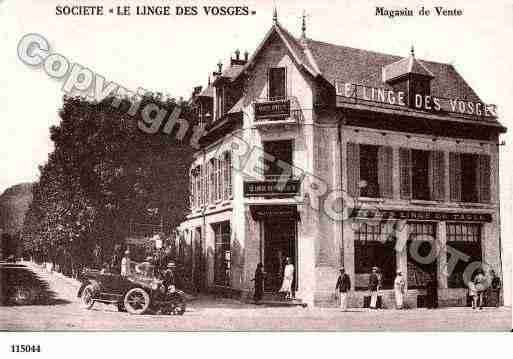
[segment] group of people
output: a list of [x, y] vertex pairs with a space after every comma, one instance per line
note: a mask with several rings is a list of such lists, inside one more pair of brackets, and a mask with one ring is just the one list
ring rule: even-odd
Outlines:
[[127, 276], [131, 274], [140, 274], [146, 276], [155, 276], [160, 277], [163, 281], [163, 285], [167, 288], [176, 284], [176, 266], [174, 261], [164, 256], [147, 256], [143, 262], [138, 263], [131, 260], [130, 256], [130, 252], [127, 248], [121, 256], [121, 246], [117, 245], [114, 250], [110, 263], [110, 264], [104, 266], [102, 271], [108, 271], [114, 273], [118, 273], [122, 276]]
[[[283, 275], [282, 284], [279, 290], [279, 293], [283, 293], [286, 300], [295, 300], [295, 294], [293, 285], [294, 281], [294, 266], [290, 257], [285, 258], [285, 264], [283, 268]], [[254, 278], [251, 280], [254, 281], [254, 294], [253, 298], [256, 303], [260, 302], [263, 297], [265, 273], [263, 267], [262, 263], [258, 263], [256, 268]]]
[[[481, 311], [485, 301], [487, 299], [497, 307], [500, 305], [500, 293], [501, 283], [500, 279], [492, 268], [489, 273], [489, 278], [487, 278], [482, 270], [479, 271], [472, 280], [470, 280], [467, 284], [469, 291], [469, 295], [471, 299], [472, 307], [474, 310], [478, 307]], [[486, 293], [490, 296], [486, 299]]]
[[[472, 300], [472, 307], [482, 309], [485, 299], [485, 293], [488, 293], [490, 301], [498, 307], [500, 304], [500, 293], [501, 283], [500, 278], [496, 275], [494, 270], [490, 270], [488, 279], [481, 269], [472, 280], [468, 282], [469, 294]], [[373, 267], [369, 276], [368, 289], [370, 293], [370, 298], [369, 309], [376, 309], [381, 305], [378, 303], [379, 293], [382, 286], [382, 277], [377, 267]], [[348, 294], [351, 288], [351, 281], [349, 276], [342, 267], [336, 283], [335, 289], [338, 294], [340, 303], [340, 307], [343, 311], [347, 311]], [[406, 295], [406, 282], [401, 271], [397, 271], [393, 285], [393, 289], [396, 309], [403, 309]], [[426, 283], [426, 308], [438, 308], [438, 286], [434, 274], [430, 274]]]

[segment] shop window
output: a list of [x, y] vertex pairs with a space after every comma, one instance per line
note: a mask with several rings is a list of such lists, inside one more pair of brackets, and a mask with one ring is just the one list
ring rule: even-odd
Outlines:
[[407, 244], [407, 272], [408, 287], [413, 289], [418, 288], [425, 288], [428, 281], [431, 276], [436, 280], [437, 266], [437, 260], [436, 238], [436, 228], [437, 224], [432, 222], [408, 222], [409, 232], [409, 238]]
[[382, 278], [382, 287], [385, 289], [391, 289], [393, 286], [393, 281], [395, 277], [396, 269], [395, 233], [392, 224], [382, 223], [371, 224], [365, 223], [358, 223], [355, 232], [355, 274], [367, 274], [371, 273], [372, 267], [377, 266], [380, 270]]
[[[449, 273], [448, 282], [448, 288], [467, 288], [463, 274], [470, 263], [482, 261], [481, 236], [482, 225], [478, 223], [447, 223], [446, 227], [447, 249], [447, 262], [450, 263], [451, 258], [454, 254], [459, 258], [464, 255], [467, 260], [461, 259], [457, 261], [453, 271]], [[473, 279], [472, 275], [470, 279]]]
[[213, 225], [213, 227], [215, 238], [215, 245], [214, 278], [214, 284], [221, 286], [230, 286], [231, 258], [231, 253], [230, 240], [231, 234], [229, 222], [222, 222]]
[[286, 69], [283, 67], [275, 67], [269, 69], [268, 77], [269, 89], [269, 100], [273, 101], [283, 99], [286, 97]]
[[293, 142], [290, 140], [283, 140], [279, 141], [267, 141], [263, 143], [264, 151], [267, 156], [272, 159], [265, 159], [264, 177], [278, 177], [283, 175], [291, 171], [291, 167], [293, 164]]

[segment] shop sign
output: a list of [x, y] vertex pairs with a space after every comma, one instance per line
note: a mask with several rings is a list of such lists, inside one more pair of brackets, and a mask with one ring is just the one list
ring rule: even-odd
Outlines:
[[393, 210], [360, 209], [356, 208], [352, 210], [350, 217], [355, 218], [380, 219], [403, 220], [420, 220], [443, 221], [454, 221], [477, 222], [491, 222], [492, 220], [491, 214], [487, 213], [461, 213], [447, 212], [425, 211]]
[[[437, 112], [448, 112], [481, 117], [497, 117], [497, 108], [495, 105], [455, 98], [445, 98], [428, 95], [417, 94], [413, 94], [412, 107], [419, 110]], [[373, 87], [338, 81], [335, 81], [335, 87], [337, 96], [381, 104], [404, 107], [408, 107], [408, 96], [407, 92], [401, 91], [395, 91], [390, 89]]]
[[269, 179], [261, 181], [244, 181], [244, 197], [256, 197], [279, 196], [295, 196], [299, 194], [300, 190], [300, 184], [299, 180], [294, 180], [290, 179], [286, 181], [281, 180], [279, 179]]
[[276, 100], [278, 101], [258, 102], [254, 102], [254, 110], [255, 120], [281, 119], [290, 117], [290, 100]]

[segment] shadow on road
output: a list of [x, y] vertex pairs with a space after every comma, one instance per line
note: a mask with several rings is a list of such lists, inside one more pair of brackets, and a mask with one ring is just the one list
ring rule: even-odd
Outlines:
[[27, 305], [61, 305], [71, 303], [68, 301], [57, 297], [57, 294], [50, 289], [47, 283], [38, 278], [33, 272], [24, 265], [12, 263], [0, 263], [0, 306]]

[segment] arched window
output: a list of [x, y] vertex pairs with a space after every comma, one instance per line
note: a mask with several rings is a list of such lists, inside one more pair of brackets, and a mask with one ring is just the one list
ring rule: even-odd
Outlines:
[[224, 157], [223, 167], [224, 189], [224, 198], [225, 200], [229, 199], [232, 195], [232, 174], [231, 159], [231, 155], [229, 152], [225, 152]]

